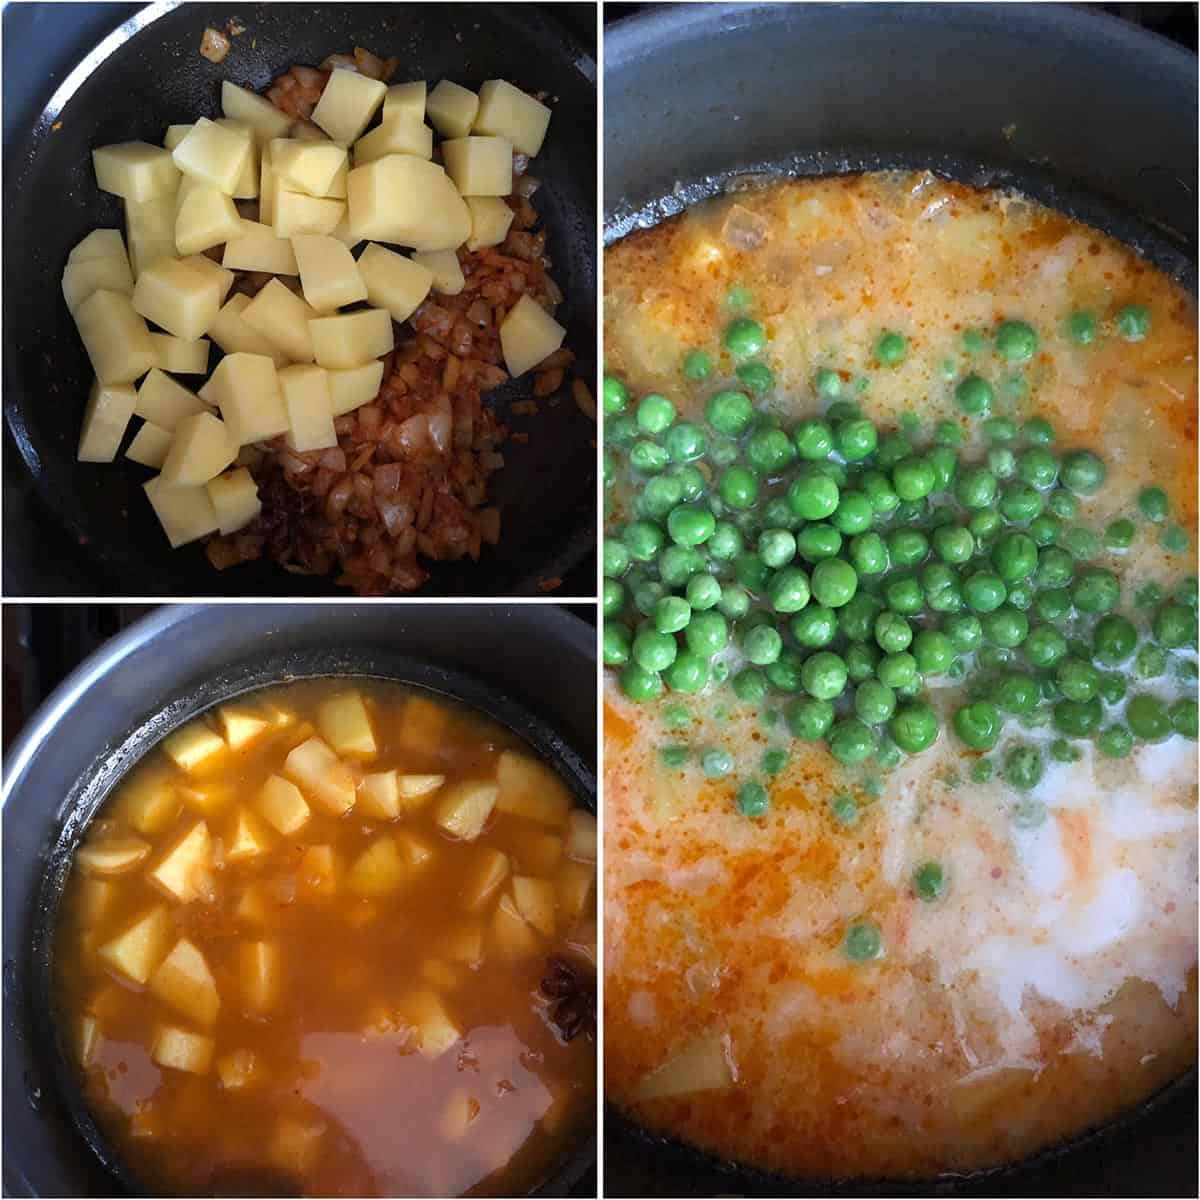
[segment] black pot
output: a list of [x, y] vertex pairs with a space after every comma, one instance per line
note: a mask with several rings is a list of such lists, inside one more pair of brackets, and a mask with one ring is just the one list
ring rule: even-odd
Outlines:
[[[898, 167], [927, 169], [964, 182], [1015, 188], [1132, 244], [1162, 269], [1196, 291], [1197, 177], [1197, 64], [1193, 54], [1115, 19], [1059, 4], [809, 4], [654, 5], [607, 28], [605, 40], [605, 241], [671, 217], [698, 200], [719, 194], [731, 177], [753, 174], [799, 177]], [[1122, 1121], [1020, 1166], [915, 1184], [788, 1180], [724, 1163], [668, 1139], [652, 1138], [613, 1110], [606, 1115], [605, 1191], [613, 1196], [810, 1195], [1196, 1195], [1197, 1116], [1194, 1074]]]
[[[468, 703], [516, 731], [555, 766], [579, 801], [595, 809], [595, 631], [564, 612], [549, 606], [385, 605], [211, 605], [161, 608], [111, 641], [74, 671], [35, 714], [8, 754], [3, 802], [4, 950], [3, 1182], [5, 1194], [20, 1196], [108, 1196], [138, 1191], [110, 1154], [83, 1104], [51, 1015], [49, 1002], [54, 918], [71, 855], [93, 813], [128, 767], [170, 730], [228, 696], [289, 677], [356, 674], [406, 681]], [[591, 1136], [572, 1152], [537, 1194], [566, 1195], [595, 1163], [595, 1140]]]
[[[550, 5], [396, 4], [162, 3], [138, 10], [82, 59], [20, 134], [5, 143], [4, 409], [10, 444], [5, 448], [21, 493], [35, 493], [34, 514], [49, 513], [88, 560], [81, 571], [61, 563], [45, 587], [47, 570], [25, 526], [5, 522], [7, 594], [191, 596], [345, 595], [331, 579], [295, 577], [264, 561], [216, 573], [197, 543], [172, 552], [141, 490], [148, 473], [120, 457], [115, 464], [78, 464], [76, 454], [80, 424], [93, 373], [58, 286], [69, 249], [95, 226], [123, 227], [122, 203], [96, 188], [89, 151], [96, 146], [138, 138], [158, 144], [167, 124], [218, 115], [220, 82], [226, 78], [258, 91], [294, 62], [317, 65], [330, 54], [361, 46], [399, 59], [397, 79], [450, 77], [470, 87], [499, 75], [556, 97], [550, 138], [537, 161], [538, 199], [554, 274], [566, 297], [559, 315], [584, 379], [595, 378], [596, 270], [596, 82], [593, 55], [569, 32], [584, 22], [559, 18]], [[541, 580], [566, 576], [593, 554], [595, 543], [595, 428], [564, 388], [555, 408], [543, 403], [537, 417], [510, 416], [509, 403], [529, 394], [527, 382], [515, 382], [487, 395], [502, 421], [530, 434], [528, 442], [505, 445], [506, 468], [494, 477], [491, 495], [503, 507], [502, 541], [477, 564], [439, 564], [425, 590], [434, 595], [536, 594]], [[221, 27], [235, 15], [246, 27], [222, 64], [212, 64], [197, 53], [203, 29]], [[73, 7], [50, 4], [42, 26], [26, 36], [54, 40]], [[6, 32], [23, 13], [5, 13]], [[590, 574], [579, 594], [592, 594]]]

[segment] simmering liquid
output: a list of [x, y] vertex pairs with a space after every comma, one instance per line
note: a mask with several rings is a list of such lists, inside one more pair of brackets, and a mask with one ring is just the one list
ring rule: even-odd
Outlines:
[[595, 818], [576, 807], [558, 777], [509, 731], [471, 710], [374, 679], [321, 679], [270, 688], [226, 703], [164, 740], [122, 781], [106, 801], [78, 853], [64, 894], [55, 945], [58, 1013], [80, 1071], [84, 1095], [114, 1152], [153, 1194], [304, 1195], [444, 1195], [524, 1192], [556, 1165], [594, 1113], [594, 1051], [588, 1019], [594, 968]]

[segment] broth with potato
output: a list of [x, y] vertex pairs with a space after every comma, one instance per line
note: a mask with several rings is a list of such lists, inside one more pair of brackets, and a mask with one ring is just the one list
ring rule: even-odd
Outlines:
[[78, 850], [65, 888], [55, 940], [57, 1011], [89, 1108], [118, 1158], [154, 1194], [445, 1195], [523, 1192], [553, 1168], [594, 1115], [594, 1055], [590, 1026], [594, 967], [595, 820], [514, 734], [479, 714], [432, 695], [378, 680], [321, 678], [274, 687], [230, 700], [169, 736], [137, 765], [105, 801]]

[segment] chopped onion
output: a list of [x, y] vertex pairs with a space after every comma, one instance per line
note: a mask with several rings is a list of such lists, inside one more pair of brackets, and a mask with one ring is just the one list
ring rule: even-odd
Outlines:
[[723, 224], [721, 233], [722, 241], [736, 249], [746, 251], [757, 249], [768, 237], [770, 225], [767, 219], [738, 204], [734, 204], [729, 211]]
[[[524, 173], [515, 179], [513, 190], [514, 194], [526, 199], [530, 198], [541, 185], [541, 181], [537, 178]], [[514, 175], [516, 174], [514, 167]]]
[[404, 451], [411, 453], [423, 449], [428, 443], [430, 434], [429, 419], [425, 414], [417, 414], [402, 422], [398, 428], [395, 439]]
[[388, 463], [375, 466], [373, 470], [374, 488], [377, 495], [392, 496], [399, 492], [404, 468], [402, 463]]
[[403, 529], [412, 525], [415, 513], [412, 505], [403, 501], [377, 497], [375, 503], [381, 518], [389, 535], [394, 537], [400, 534]]
[[207, 27], [203, 32], [199, 51], [202, 56], [214, 63], [222, 63], [231, 48], [231, 41], [226, 35], [211, 27]]
[[445, 453], [450, 443], [452, 424], [452, 415], [449, 398], [443, 394], [439, 396], [436, 409], [428, 418], [428, 432], [435, 446], [439, 453]]
[[339, 447], [332, 447], [322, 451], [318, 460], [320, 467], [341, 472], [346, 470], [346, 459], [344, 451]]

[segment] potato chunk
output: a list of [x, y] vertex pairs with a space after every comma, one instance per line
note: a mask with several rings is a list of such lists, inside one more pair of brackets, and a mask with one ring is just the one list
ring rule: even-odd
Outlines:
[[462, 138], [469, 133], [478, 113], [479, 97], [467, 89], [447, 79], [443, 79], [429, 93], [426, 103], [426, 113], [430, 122], [443, 138]]
[[93, 927], [98, 926], [110, 913], [119, 895], [118, 886], [108, 879], [94, 878], [83, 878], [75, 886], [75, 893], [77, 900], [76, 913], [85, 925]]
[[296, 190], [313, 197], [329, 197], [337, 175], [346, 168], [348, 160], [346, 148], [330, 141], [318, 142], [289, 139], [277, 139], [272, 142], [270, 149], [272, 171], [288, 190]]
[[347, 766], [337, 757], [329, 746], [320, 737], [311, 737], [289, 752], [284, 764], [284, 774], [300, 786], [323, 810], [337, 817], [350, 810], [355, 802], [355, 781]]
[[225, 303], [234, 282], [234, 273], [224, 268], [205, 254], [196, 254], [181, 258], [181, 262], [199, 272], [211, 281], [217, 282], [219, 290], [220, 304]]
[[235, 811], [225, 842], [225, 862], [230, 863], [246, 862], [259, 857], [271, 848], [271, 836], [262, 823], [254, 814], [244, 807], [238, 807]]
[[237, 85], [225, 79], [221, 86], [221, 103], [224, 116], [251, 127], [255, 140], [261, 145], [277, 137], [285, 137], [291, 126], [291, 119], [264, 97]]
[[296, 235], [291, 240], [305, 299], [317, 312], [327, 312], [368, 298], [368, 291], [356, 262], [347, 247], [335, 238], [322, 235]]
[[390, 313], [383, 309], [370, 308], [354, 312], [310, 319], [308, 324], [314, 356], [318, 365], [328, 368], [350, 368], [390, 353], [395, 343]]
[[266, 718], [251, 710], [235, 704], [228, 704], [220, 707], [218, 711], [218, 719], [224, 739], [229, 748], [236, 750], [248, 745], [269, 728]]
[[177, 427], [160, 474], [161, 485], [168, 488], [201, 486], [227, 468], [237, 455], [237, 444], [230, 436], [225, 424], [209, 412], [202, 412], [185, 418]]
[[222, 1087], [227, 1090], [241, 1090], [260, 1085], [266, 1081], [266, 1071], [261, 1057], [252, 1050], [241, 1048], [217, 1058], [214, 1065]]
[[183, 173], [219, 190], [228, 196], [232, 196], [251, 152], [251, 139], [242, 131], [228, 128], [201, 116], [171, 154], [175, 164]]
[[410, 830], [402, 830], [395, 835], [395, 841], [402, 860], [409, 868], [425, 867], [431, 864], [437, 855], [435, 848], [427, 839]]
[[128, 259], [122, 253], [121, 257], [96, 258], [67, 264], [62, 275], [62, 290], [69, 311], [74, 314], [80, 304], [96, 291], [102, 289], [132, 296], [134, 282]]
[[512, 193], [512, 144], [503, 138], [493, 137], [468, 136], [445, 141], [441, 147], [446, 171], [461, 195], [502, 197]]
[[257, 199], [259, 192], [259, 147], [255, 132], [251, 126], [229, 118], [223, 117], [216, 120], [216, 124], [246, 136], [250, 139], [251, 149], [232, 193], [234, 199]]
[[333, 416], [343, 415], [375, 399], [381, 389], [384, 363], [379, 360], [373, 360], [360, 366], [342, 369], [328, 369], [326, 373], [330, 389], [331, 409]]
[[452, 961], [473, 967], [483, 961], [483, 925], [478, 921], [458, 921], [448, 928], [443, 935], [440, 945], [442, 953]]
[[202, 338], [189, 340], [175, 337], [173, 335], [150, 333], [156, 356], [156, 366], [160, 371], [181, 374], [207, 374], [210, 348], [210, 343]]
[[227, 431], [232, 441], [239, 446], [284, 434], [289, 426], [276, 367], [271, 358], [266, 355], [241, 351], [227, 353], [200, 394], [216, 402], [226, 423]]
[[230, 238], [225, 245], [221, 264], [227, 269], [263, 272], [279, 275], [298, 275], [299, 270], [290, 239], [279, 237], [269, 225], [242, 219], [238, 236]]
[[433, 810], [433, 819], [445, 832], [462, 840], [473, 840], [481, 834], [496, 803], [498, 791], [497, 785], [490, 781], [464, 781], [448, 787]]
[[177, 252], [174, 240], [174, 226], [177, 196], [173, 194], [144, 201], [125, 201], [126, 234], [130, 262], [135, 279], [161, 256], [176, 257]]
[[292, 362], [311, 363], [314, 358], [313, 340], [310, 331], [310, 321], [318, 316], [317, 312], [302, 299], [294, 294], [277, 279], [272, 279], [247, 306], [242, 314], [243, 319], [248, 325], [286, 353]]
[[553, 874], [562, 859], [564, 841], [554, 834], [531, 829], [524, 829], [510, 835], [512, 853], [521, 872], [544, 877]]
[[71, 265], [99, 259], [118, 258], [128, 258], [120, 231], [113, 229], [96, 229], [86, 236], [69, 252], [67, 262]]
[[392, 820], [399, 816], [400, 808], [400, 801], [396, 770], [390, 770], [366, 775], [361, 782], [357, 805], [359, 812], [365, 816], [381, 820]]
[[[286, 366], [290, 360], [286, 353], [244, 322], [243, 313], [250, 303], [250, 297], [241, 293], [231, 296], [207, 331], [212, 340], [227, 354], [246, 353], [269, 358], [276, 367]], [[223, 364], [217, 364], [218, 372]], [[282, 402], [280, 398], [280, 410], [282, 413]]]
[[561, 346], [566, 331], [541, 305], [526, 294], [522, 296], [509, 312], [500, 325], [500, 338], [506, 366], [510, 374], [515, 377], [533, 368]]
[[276, 1007], [283, 985], [283, 956], [278, 946], [272, 943], [257, 941], [243, 944], [236, 948], [235, 961], [240, 979], [244, 1006], [255, 1015], [264, 1015]]
[[497, 807], [499, 811], [536, 821], [555, 828], [566, 826], [571, 805], [571, 797], [558, 775], [545, 764], [529, 756], [505, 750], [500, 756], [497, 767], [497, 781], [499, 788]]
[[465, 910], [472, 913], [481, 912], [509, 875], [510, 865], [506, 855], [493, 847], [479, 848], [475, 857], [461, 876], [462, 881], [459, 894], [460, 903]]
[[332, 140], [345, 148], [359, 138], [383, 103], [387, 90], [385, 83], [359, 75], [354, 71], [335, 70], [331, 74], [319, 101], [312, 113], [312, 121], [329, 135]]
[[144, 422], [126, 450], [125, 457], [133, 461], [156, 470], [160, 469], [169, 448], [172, 436], [171, 432], [151, 422]]
[[99, 289], [82, 302], [74, 315], [80, 335], [98, 380], [105, 385], [132, 383], [155, 365], [155, 352], [145, 320], [134, 308], [131, 297], [104, 289]]
[[159, 475], [143, 484], [143, 489], [172, 547], [176, 548], [218, 530], [218, 522], [210, 497], [204, 487], [174, 488], [163, 486]]
[[234, 910], [234, 915], [239, 921], [251, 924], [263, 924], [267, 918], [267, 911], [261, 888], [255, 884], [251, 884], [244, 889]]
[[527, 922], [547, 937], [553, 936], [555, 930], [556, 894], [553, 881], [518, 875], [512, 881], [513, 898], [518, 911]]
[[441, 166], [413, 156], [390, 155], [350, 170], [348, 184], [349, 226], [356, 237], [407, 246], [423, 251], [455, 249], [466, 241], [470, 233], [470, 214], [453, 183]]
[[597, 856], [597, 826], [595, 816], [583, 809], [572, 809], [568, 818], [568, 832], [566, 842], [566, 852], [569, 857], [578, 861], [588, 863], [595, 863]]
[[727, 1051], [727, 1037], [718, 1033], [709, 1033], [697, 1037], [685, 1045], [667, 1061], [643, 1078], [632, 1091], [631, 1098], [637, 1102], [730, 1087], [734, 1082]]
[[287, 836], [296, 832], [308, 822], [311, 812], [300, 791], [293, 783], [277, 775], [272, 775], [266, 780], [256, 800], [256, 806], [260, 814], [280, 833]]
[[438, 1058], [462, 1038], [462, 1033], [450, 1018], [437, 995], [429, 988], [419, 988], [402, 997], [397, 1006], [398, 1016], [417, 1032], [421, 1056], [431, 1059]]
[[203, 720], [195, 720], [170, 735], [163, 742], [163, 750], [179, 767], [190, 773], [195, 772], [211, 758], [225, 750], [225, 743]]
[[373, 306], [387, 310], [395, 322], [406, 321], [429, 294], [433, 280], [432, 271], [397, 253], [376, 244], [369, 244], [358, 261], [358, 270], [365, 285], [366, 297]]
[[404, 881], [407, 873], [405, 864], [393, 839], [384, 835], [371, 844], [351, 866], [346, 879], [346, 887], [356, 894], [366, 896], [381, 896], [396, 890]]
[[157, 1031], [151, 1053], [152, 1060], [160, 1066], [193, 1074], [202, 1075], [208, 1073], [215, 1048], [215, 1039], [174, 1026], [162, 1026]]
[[321, 734], [337, 754], [364, 757], [374, 756], [377, 751], [377, 744], [365, 704], [360, 692], [352, 691], [333, 696], [321, 703], [317, 712], [316, 723]]
[[98, 948], [97, 955], [108, 965], [127, 978], [138, 984], [144, 984], [166, 953], [172, 933], [172, 924], [166, 906], [158, 905], [143, 914], [115, 938]]
[[216, 281], [192, 265], [178, 260], [163, 257], [141, 272], [134, 289], [132, 304], [136, 312], [177, 337], [192, 339], [202, 336], [216, 318], [221, 306], [220, 289]]
[[242, 467], [222, 474], [204, 484], [211, 498], [218, 523], [218, 530], [223, 535], [231, 534], [243, 528], [258, 517], [262, 510], [262, 503], [258, 494], [257, 486], [248, 468]]
[[200, 950], [189, 940], [181, 938], [149, 978], [149, 989], [160, 1001], [205, 1029], [211, 1028], [216, 1019], [220, 1004], [216, 983]]
[[285, 189], [276, 179], [275, 184], [275, 194], [272, 204], [272, 224], [277, 236], [289, 238], [300, 234], [331, 234], [345, 218], [347, 209], [346, 201], [341, 199], [311, 197], [306, 194]]
[[502, 962], [512, 964], [533, 956], [540, 951], [541, 943], [535, 931], [523, 918], [511, 897], [506, 894], [501, 899], [493, 913], [488, 935], [488, 954]]
[[179, 185], [179, 170], [168, 151], [144, 142], [132, 141], [98, 148], [91, 153], [98, 188], [136, 203], [173, 194]]
[[178, 252], [183, 256], [196, 254], [240, 236], [242, 222], [231, 198], [217, 188], [201, 185], [189, 189], [180, 201], [176, 214], [175, 239]]
[[307, 364], [298, 364], [279, 370], [278, 377], [289, 424], [286, 440], [290, 449], [299, 453], [338, 446], [333, 420], [327, 373], [323, 368]]
[[472, 231], [467, 243], [468, 250], [475, 250], [497, 245], [504, 241], [514, 216], [513, 210], [500, 198], [493, 196], [470, 196], [465, 199], [472, 218]]
[[354, 164], [360, 166], [390, 154], [404, 154], [428, 160], [432, 158], [432, 130], [424, 123], [422, 118], [401, 114], [385, 118], [382, 124], [359, 139], [354, 145]]
[[298, 878], [301, 887], [310, 892], [320, 895], [333, 895], [337, 889], [337, 863], [335, 853], [330, 845], [316, 845], [307, 847], [301, 858], [298, 870]]
[[149, 843], [140, 838], [129, 836], [109, 836], [87, 842], [76, 851], [75, 863], [85, 875], [104, 877], [120, 875], [131, 871], [149, 856], [151, 848]]
[[103, 384], [97, 379], [93, 383], [86, 406], [77, 455], [79, 462], [105, 463], [114, 461], [136, 405], [136, 395], [131, 384]]
[[494, 135], [505, 138], [521, 153], [533, 157], [539, 153], [550, 121], [551, 110], [504, 79], [487, 80], [481, 87], [478, 96], [478, 110], [471, 130], [477, 134]]
[[203, 401], [193, 392], [174, 381], [156, 366], [145, 377], [138, 389], [134, 414], [174, 434], [184, 418], [209, 411]]
[[383, 119], [385, 123], [390, 117], [400, 114], [405, 114], [423, 122], [425, 115], [427, 84], [422, 80], [388, 86], [385, 96], [383, 107]]
[[465, 279], [456, 253], [452, 250], [439, 250], [437, 251], [418, 252], [411, 255], [410, 261], [429, 270], [432, 276], [432, 288], [443, 295], [459, 295], [465, 286]]
[[212, 844], [207, 824], [201, 819], [176, 840], [147, 878], [150, 883], [174, 899], [186, 903], [197, 897], [207, 885], [211, 866]]
[[593, 865], [570, 861], [562, 863], [556, 881], [556, 889], [559, 908], [563, 915], [565, 924], [570, 924], [582, 917], [594, 894], [595, 880], [595, 869]]

